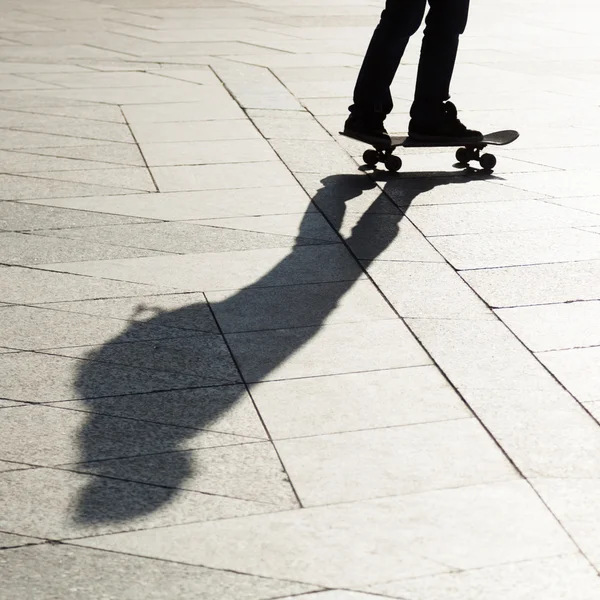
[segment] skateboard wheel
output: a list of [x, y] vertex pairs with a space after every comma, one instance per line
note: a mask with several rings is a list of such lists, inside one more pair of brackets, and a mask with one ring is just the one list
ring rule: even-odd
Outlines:
[[384, 163], [387, 170], [391, 172], [397, 172], [402, 166], [402, 161], [400, 157], [393, 155], [388, 155], [385, 159]]
[[370, 167], [375, 167], [379, 161], [380, 157], [379, 153], [375, 150], [371, 149], [367, 149], [363, 154], [363, 160], [366, 165]]
[[455, 156], [458, 163], [463, 164], [467, 164], [472, 158], [472, 153], [466, 148], [462, 147], [457, 150]]
[[497, 162], [496, 157], [491, 154], [483, 154], [479, 159], [481, 167], [485, 170], [491, 171], [495, 166]]

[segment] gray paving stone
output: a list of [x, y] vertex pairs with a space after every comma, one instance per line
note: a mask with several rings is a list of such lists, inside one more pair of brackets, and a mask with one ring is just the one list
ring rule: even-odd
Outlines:
[[271, 382], [253, 384], [250, 389], [253, 397], [271, 436], [275, 439], [282, 439], [363, 430], [466, 418], [471, 414], [466, 406], [434, 366], [408, 368]]
[[588, 232], [567, 228], [548, 230], [493, 233], [430, 237], [429, 240], [440, 253], [457, 269], [473, 269], [528, 265], [542, 263], [579, 261], [600, 259], [600, 237]]
[[583, 553], [591, 562], [597, 570], [600, 565], [600, 554], [597, 543], [599, 533], [598, 502], [600, 495], [600, 482], [596, 479], [574, 479], [538, 478], [532, 480], [532, 484], [537, 491], [572, 537]]
[[597, 477], [600, 472], [598, 453], [600, 446], [600, 428], [597, 422], [584, 411], [563, 388], [554, 383], [541, 390], [493, 390], [465, 389], [461, 390], [462, 395], [497, 441], [526, 477], [588, 478]]
[[232, 119], [245, 119], [244, 111], [233, 101], [223, 101], [223, 96], [219, 97], [219, 102], [215, 102], [215, 93], [211, 89], [210, 96], [202, 100], [194, 102], [193, 99], [186, 98], [187, 102], [167, 102], [143, 104], [133, 104], [122, 108], [128, 122], [133, 124], [140, 123], [153, 123], [176, 122], [187, 123], [191, 121], [196, 121]]
[[230, 120], [196, 121], [159, 123], [136, 122], [131, 125], [137, 142], [144, 145], [145, 152], [154, 146], [147, 147], [149, 143], [198, 142], [229, 140], [252, 140], [260, 138], [260, 134], [250, 121], [240, 119]]
[[189, 192], [176, 192], [156, 194], [137, 194], [86, 198], [33, 200], [32, 203], [49, 205], [88, 211], [102, 212], [154, 219], [174, 220], [210, 219], [262, 215], [314, 212], [315, 208], [309, 204], [309, 199], [299, 185], [266, 188], [257, 188], [201, 191]]
[[[24, 546], [29, 546], [43, 543], [45, 540], [30, 537], [22, 536], [0, 532], [0, 550], [3, 550], [11, 548], [18, 548]], [[2, 562], [2, 558], [0, 558], [0, 565]]]
[[359, 322], [397, 318], [384, 299], [369, 281], [357, 281], [284, 286], [280, 287], [248, 288], [234, 292], [208, 292], [207, 297], [220, 327], [225, 333], [312, 326], [325, 324]]
[[16, 406], [22, 406], [22, 403], [18, 402], [16, 402], [4, 399], [0, 399], [0, 408], [6, 408]]
[[427, 236], [452, 235], [505, 231], [514, 231], [534, 229], [551, 229], [561, 227], [571, 227], [579, 225], [595, 225], [599, 217], [579, 211], [567, 209], [539, 200], [524, 200], [522, 201], [474, 203], [459, 207], [443, 205], [431, 206], [416, 206], [408, 208], [408, 215], [413, 223]]
[[23, 306], [12, 306], [0, 312], [0, 343], [11, 348], [23, 350], [37, 350], [61, 347], [89, 345], [107, 343], [116, 338], [123, 342], [141, 340], [155, 340], [172, 338], [190, 335], [199, 336], [199, 331], [185, 331], [148, 323], [138, 326], [127, 327], [127, 323], [116, 319]]
[[513, 174], [506, 180], [506, 185], [520, 189], [554, 197], [590, 196], [597, 193], [596, 179], [592, 170], [585, 171], [581, 170], [576, 172], [565, 171]]
[[[5, 409], [0, 427], [2, 434], [0, 452], [4, 459], [40, 466], [53, 466], [99, 460], [96, 473], [110, 475], [110, 468], [104, 466], [107, 459], [137, 456], [143, 456], [142, 461], [151, 460], [150, 455], [169, 451], [240, 443], [249, 439], [229, 435], [138, 420], [45, 406], [27, 406]], [[170, 471], [174, 487], [179, 487], [191, 460], [185, 455], [181, 455], [181, 460], [172, 460]], [[78, 470], [77, 465], [70, 465], [74, 470]]]
[[265, 576], [286, 578], [293, 574], [299, 580], [329, 587], [351, 587], [445, 572], [455, 569], [470, 569], [576, 552], [575, 546], [536, 495], [525, 482], [500, 483], [429, 492], [407, 496], [228, 520], [211, 523], [100, 537], [76, 542], [82, 545], [204, 565], [214, 568], [226, 568]]
[[3, 112], [0, 115], [0, 122], [1, 126], [16, 130], [60, 136], [79, 137], [79, 138], [109, 142], [134, 143], [129, 127], [123, 123], [112, 123], [57, 116], [13, 113]]
[[79, 170], [65, 171], [37, 171], [29, 174], [30, 176], [59, 181], [68, 181], [93, 185], [109, 186], [113, 188], [119, 188], [123, 190], [145, 191], [152, 192], [156, 192], [156, 187], [147, 168], [143, 167], [114, 168], [104, 169]]
[[278, 162], [261, 162], [257, 163], [243, 163], [193, 166], [161, 167], [155, 167], [151, 170], [161, 192], [246, 188], [263, 187], [266, 181], [271, 186], [288, 186], [293, 185], [295, 181], [287, 169]]
[[444, 263], [400, 262], [376, 260], [366, 267], [369, 274], [386, 298], [402, 317], [441, 319], [460, 319], [477, 320], [494, 319], [493, 313], [487, 307], [456, 273], [451, 267]]
[[529, 348], [534, 352], [567, 349], [577, 347], [600, 346], [600, 301], [590, 301], [506, 309], [496, 310], [497, 314], [524, 343]]
[[98, 185], [91, 185], [77, 182], [60, 181], [49, 178], [39, 178], [27, 173], [27, 176], [0, 175], [1, 194], [0, 200], [28, 200], [33, 198], [74, 197], [92, 196], [96, 195], [123, 194], [123, 188]]
[[277, 160], [277, 156], [264, 139], [244, 139], [236, 140], [195, 141], [158, 143], [144, 143], [142, 149], [150, 167], [165, 166], [217, 164], [224, 163], [232, 164], [239, 163], [272, 162]]
[[600, 373], [597, 367], [600, 356], [600, 346], [588, 348], [574, 349], [537, 353], [539, 359], [570, 392], [581, 402], [592, 402], [600, 400]]
[[5, 128], [0, 129], [2, 134], [0, 144], [0, 148], [10, 150], [15, 149], [33, 149], [58, 146], [69, 147], [89, 146], [98, 144], [97, 140], [74, 136], [70, 136], [32, 132], [26, 132]]
[[452, 488], [517, 479], [519, 475], [481, 425], [472, 418], [453, 421], [404, 426], [278, 441], [276, 446], [303, 506], [313, 506], [416, 493], [436, 489]]
[[266, 139], [289, 140], [328, 141], [330, 137], [326, 130], [308, 113], [303, 111], [260, 111], [261, 116], [254, 116], [250, 115], [254, 124]]
[[215, 387], [208, 387], [103, 398], [93, 400], [60, 402], [55, 405], [61, 408], [69, 408], [74, 410], [134, 419], [142, 421], [172, 425], [264, 440], [267, 436], [251, 399], [242, 385], [220, 385]]
[[[116, 298], [86, 301], [56, 302], [40, 305], [40, 307], [63, 312], [98, 316], [110, 319], [116, 319], [124, 321], [145, 323], [150, 331], [155, 327], [162, 328], [166, 327], [210, 333], [217, 333], [218, 329], [214, 319], [203, 294], [187, 294], [156, 295], [142, 297]], [[172, 336], [180, 336], [182, 332], [172, 331]], [[130, 334], [135, 331], [132, 327]], [[143, 331], [139, 327], [136, 331]]]
[[192, 254], [181, 256], [156, 257], [128, 260], [54, 264], [51, 269], [84, 275], [165, 286], [187, 291], [236, 290], [247, 286], [260, 287], [341, 281], [354, 281], [363, 277], [360, 268], [341, 244], [298, 246], [291, 251], [287, 248], [277, 248], [239, 252]]
[[[484, 180], [467, 177], [460, 172], [452, 176], [442, 176], [431, 179], [407, 177], [386, 181], [384, 187], [386, 193], [401, 207], [409, 205], [413, 207], [419, 206], [457, 204], [525, 200], [539, 198], [545, 196], [541, 194], [493, 184], [493, 180]], [[456, 214], [460, 214], [460, 208], [455, 208]]]
[[5, 264], [28, 265], [46, 264], [67, 262], [71, 260], [95, 260], [123, 258], [132, 258], [140, 256], [157, 256], [165, 253], [157, 251], [146, 249], [117, 246], [85, 241], [77, 241], [51, 236], [13, 232], [0, 232], [0, 262]]
[[110, 163], [106, 162], [92, 161], [35, 154], [35, 148], [31, 152], [15, 151], [0, 151], [0, 167], [4, 172], [14, 174], [25, 174], [40, 171], [65, 171], [87, 169], [106, 169], [111, 168]]
[[[0, 460], [0, 472], [18, 471], [21, 470], [32, 468], [31, 465], [12, 461], [6, 461]], [[0, 531], [0, 546], [2, 546], [1, 537], [2, 533]], [[17, 404], [13, 405], [17, 407]]]
[[129, 482], [60, 470], [41, 468], [0, 474], [0, 489], [7, 508], [0, 516], [0, 528], [7, 532], [54, 539], [79, 538], [83, 536], [135, 530], [261, 513], [273, 508], [269, 505], [241, 500]]
[[235, 383], [240, 381], [239, 375], [226, 345], [221, 335], [204, 334], [148, 341], [132, 342], [125, 341], [122, 335], [101, 346], [84, 346], [77, 348], [57, 348], [46, 351], [51, 354], [85, 359], [93, 362], [84, 373], [84, 377], [90, 379], [89, 384], [95, 386], [96, 375], [94, 372], [98, 362], [110, 364], [137, 367], [155, 372], [163, 372], [191, 376], [196, 382]]
[[30, 204], [4, 201], [0, 205], [0, 229], [7, 231], [29, 231], [41, 229], [59, 229], [75, 227], [84, 227], [120, 224], [128, 224], [145, 221], [145, 219], [107, 214], [96, 213], [83, 210], [73, 210], [54, 207], [36, 206]]
[[206, 379], [202, 377], [164, 371], [147, 370], [125, 366], [95, 362], [91, 364], [87, 361], [61, 356], [21, 352], [20, 353], [0, 355], [0, 366], [6, 377], [0, 382], [0, 396], [10, 400], [33, 402], [49, 402], [63, 400], [72, 400], [84, 397], [99, 397], [194, 387], [215, 383], [215, 379]]
[[562, 198], [551, 198], [547, 201], [558, 205], [578, 210], [584, 211], [593, 215], [597, 215], [600, 214], [600, 204], [597, 196], [592, 196], [588, 197]]
[[388, 597], [406, 598], [408, 600], [426, 600], [439, 597], [445, 600], [478, 600], [482, 598], [489, 600], [526, 600], [537, 597], [542, 597], [551, 600], [591, 600], [596, 597], [600, 591], [600, 583], [594, 570], [581, 555], [574, 554], [563, 556], [522, 562], [457, 573], [445, 574], [375, 585], [368, 591], [379, 592]]
[[298, 243], [308, 239], [332, 242], [340, 242], [339, 237], [325, 218], [316, 212], [304, 212], [295, 214], [267, 215], [218, 219], [209, 219], [191, 222], [195, 224], [240, 231], [246, 231], [289, 236], [296, 239]]
[[271, 143], [277, 153], [289, 168], [294, 172], [326, 173], [335, 172], [353, 172], [356, 167], [355, 162], [342, 151], [334, 141], [313, 141], [309, 144], [302, 140], [291, 139], [272, 139]]
[[[89, 161], [118, 165], [121, 166], [125, 165], [142, 167], [145, 166], [144, 160], [139, 150], [138, 146], [131, 143], [127, 144], [120, 143], [102, 144], [95, 140], [94, 141], [88, 140], [88, 144], [84, 146], [76, 146], [70, 147], [60, 146], [61, 141], [56, 141], [55, 144], [49, 147], [36, 147], [28, 150], [29, 152], [45, 156], [69, 158], [81, 161], [84, 167]], [[18, 152], [27, 152], [25, 149]]]
[[257, 332], [226, 334], [227, 340], [245, 381], [253, 383], [261, 381], [307, 377], [414, 366], [430, 364], [430, 360], [401, 321], [396, 320], [326, 325], [322, 327], [307, 327]]
[[101, 298], [154, 295], [167, 290], [147, 285], [112, 281], [91, 277], [87, 277], [46, 271], [28, 268], [0, 266], [0, 287], [2, 291], [2, 299], [14, 303], [30, 303], [55, 302]]
[[[157, 485], [270, 504], [272, 508], [298, 508], [298, 502], [277, 454], [270, 442], [260, 443], [239, 443], [228, 448], [209, 448], [186, 452], [172, 452], [136, 457], [79, 464], [66, 466], [80, 472], [88, 472], [124, 480]], [[236, 438], [241, 442], [248, 441], [241, 438]]]
[[591, 260], [578, 262], [536, 265], [498, 269], [463, 272], [461, 275], [490, 306], [499, 308], [576, 301], [595, 300], [600, 298], [600, 261]]
[[356, 592], [345, 590], [329, 590], [324, 592], [311, 593], [306, 595], [302, 595], [293, 597], [289, 596], [280, 600], [361, 600], [382, 600], [383, 597], [379, 595], [366, 594], [361, 592]]
[[[301, 232], [302, 236], [297, 238], [293, 235], [254, 231], [237, 227], [229, 227], [215, 219], [210, 221], [196, 222], [143, 223], [138, 226], [129, 225], [119, 226], [73, 228], [57, 232], [48, 230], [37, 232], [42, 235], [80, 240], [98, 244], [181, 254], [211, 252], [241, 251], [245, 250], [322, 243], [328, 241], [324, 234], [319, 238], [310, 231]], [[334, 239], [330, 233], [330, 241], [339, 242], [339, 238]], [[324, 226], [330, 229], [328, 224], [324, 221]], [[321, 215], [313, 215], [317, 220]]]
[[[124, 105], [150, 105], [168, 103], [179, 103], [183, 97], [190, 102], [206, 100], [206, 91], [194, 84], [185, 82], [177, 82], [177, 85], [161, 86], [117, 87], [53, 90], [40, 90], [35, 92], [44, 98], [63, 98], [77, 101], [90, 102], [97, 102]], [[218, 118], [224, 118], [220, 113]]]
[[545, 389], [551, 381], [546, 371], [531, 354], [512, 334], [502, 323], [496, 321], [480, 320], [407, 319], [407, 324], [446, 375], [459, 389], [474, 388], [490, 390], [524, 389], [528, 390]]
[[[24, 598], [32, 594], [39, 598], [55, 598], [76, 599], [82, 596], [93, 597], [120, 598], [124, 600], [136, 600], [141, 597], [154, 600], [176, 597], [183, 600], [266, 600], [286, 594], [294, 594], [310, 591], [311, 586], [191, 566], [65, 545], [47, 545], [42, 547], [14, 550], [0, 556], [0, 568], [3, 573], [3, 587], [12, 598]], [[59, 571], [65, 575], [57, 578], [52, 575]], [[114, 578], [106, 577], [108, 572], [119, 576]]]

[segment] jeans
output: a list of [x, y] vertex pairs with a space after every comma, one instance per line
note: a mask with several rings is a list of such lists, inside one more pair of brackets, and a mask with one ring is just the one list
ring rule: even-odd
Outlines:
[[428, 1], [429, 5], [419, 63], [414, 100], [410, 115], [416, 120], [425, 120], [432, 111], [439, 111], [444, 102], [450, 98], [449, 89], [457, 53], [459, 36], [464, 32], [468, 18], [469, 0], [387, 0], [386, 5], [371, 40], [361, 67], [354, 92], [353, 104], [350, 108], [352, 115], [365, 116], [380, 115], [383, 119], [393, 110], [393, 104], [390, 88], [409, 39], [420, 27]]

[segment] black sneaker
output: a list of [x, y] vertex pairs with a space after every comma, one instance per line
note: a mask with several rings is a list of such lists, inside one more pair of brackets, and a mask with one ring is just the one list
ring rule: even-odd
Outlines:
[[366, 143], [373, 144], [389, 144], [391, 140], [383, 124], [385, 117], [375, 114], [367, 117], [350, 114], [345, 123], [343, 133], [345, 135]]
[[462, 143], [475, 143], [481, 141], [483, 137], [482, 133], [476, 130], [469, 129], [458, 119], [456, 107], [450, 101], [443, 104], [443, 111], [438, 117], [428, 122], [411, 120], [409, 126], [409, 136], [416, 141], [433, 144], [459, 141]]

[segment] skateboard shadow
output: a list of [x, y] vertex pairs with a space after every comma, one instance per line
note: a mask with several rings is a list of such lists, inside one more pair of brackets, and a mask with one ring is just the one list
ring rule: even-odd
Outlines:
[[[186, 443], [201, 430], [206, 430], [247, 396], [244, 384], [181, 388], [181, 372], [191, 369], [195, 374], [217, 382], [222, 375], [231, 371], [234, 365], [221, 336], [209, 336], [220, 341], [211, 345], [205, 333], [194, 334], [192, 325], [186, 332], [172, 328], [174, 339], [167, 340], [176, 354], [176, 362], [165, 368], [152, 345], [136, 344], [131, 340], [152, 339], [151, 328], [162, 327], [173, 328], [174, 323], [207, 318], [206, 304], [202, 302], [174, 310], [154, 312], [149, 319], [131, 321], [123, 332], [88, 355], [76, 377], [76, 389], [90, 413], [79, 434], [80, 462], [71, 469], [99, 476], [90, 478], [76, 500], [75, 521], [82, 524], [122, 523], [153, 513], [173, 501], [193, 475], [197, 479], [203, 468], [187, 450]], [[275, 348], [271, 345], [244, 347], [243, 337], [237, 340], [234, 352], [253, 354], [252, 382], [263, 380], [313, 337], [344, 296], [364, 273], [359, 267], [333, 285], [320, 285], [318, 295], [312, 283], [323, 282], [323, 263], [308, 259], [301, 241], [315, 236], [310, 230], [313, 212], [307, 211], [300, 226], [296, 244], [285, 258], [251, 285], [212, 305], [212, 312], [215, 316], [248, 314], [247, 298], [250, 292], [260, 292], [261, 301], [252, 305], [252, 323], [269, 323], [272, 315], [284, 315], [284, 321], [301, 322], [303, 326], [294, 328], [293, 335], [283, 335]], [[327, 176], [312, 201], [338, 233], [347, 217], [356, 221], [344, 242], [366, 268], [386, 250], [398, 236], [404, 212], [416, 197], [440, 185], [468, 182], [467, 178], [458, 176], [423, 178], [409, 182], [392, 177], [384, 186], [386, 194], [379, 192], [372, 178], [361, 174]], [[153, 388], [149, 378], [146, 388], [158, 391], [101, 399], [105, 392], [106, 363], [139, 366], [146, 361], [154, 362], [151, 369], [137, 369], [136, 378], [153, 375], [153, 368], [159, 369], [163, 377], [161, 385]], [[283, 305], [278, 290], [287, 285], [295, 285], [294, 301]], [[366, 210], [358, 211], [365, 204], [365, 192], [375, 197]], [[171, 424], [161, 428], [157, 440], [156, 423]], [[155, 340], [155, 347], [160, 347], [166, 340]]]

